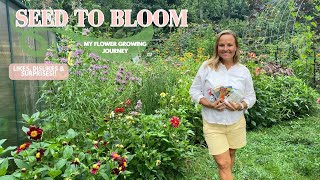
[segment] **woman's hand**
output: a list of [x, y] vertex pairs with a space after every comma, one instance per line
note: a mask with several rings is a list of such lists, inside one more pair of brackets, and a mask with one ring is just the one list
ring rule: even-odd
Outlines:
[[209, 104], [211, 104], [211, 108], [215, 109], [219, 111], [223, 111], [226, 107], [226, 105], [224, 103], [222, 98], [221, 98], [216, 101], [212, 103]]
[[225, 101], [224, 104], [225, 104], [227, 109], [231, 111], [237, 111], [242, 109], [242, 105], [241, 107], [240, 103], [231, 102], [227, 101]]

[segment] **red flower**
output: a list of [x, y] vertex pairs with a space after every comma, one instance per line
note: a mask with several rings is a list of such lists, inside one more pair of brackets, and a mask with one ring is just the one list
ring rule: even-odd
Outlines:
[[28, 130], [27, 134], [30, 138], [34, 140], [37, 140], [41, 139], [43, 130], [42, 129], [32, 125], [29, 127], [29, 132]]
[[127, 164], [127, 160], [125, 158], [121, 158], [119, 159], [118, 160], [118, 168], [116, 168], [112, 169], [112, 174], [116, 174], [117, 175], [121, 172], [126, 170]]
[[174, 116], [170, 119], [170, 123], [174, 126], [172, 127], [177, 128], [178, 127], [180, 123], [180, 119], [178, 117]]
[[317, 103], [320, 104], [320, 98], [318, 98]]
[[124, 108], [122, 107], [118, 108], [115, 108], [115, 113], [123, 113], [124, 112]]
[[37, 149], [36, 157], [37, 161], [41, 161], [42, 156], [44, 155], [44, 149], [39, 149], [38, 151]]
[[18, 154], [23, 150], [27, 149], [30, 145], [32, 143], [28, 142], [26, 143], [25, 143], [21, 145], [17, 148], [17, 154]]
[[119, 167], [117, 168], [121, 171], [125, 171], [127, 166], [127, 160], [125, 158], [121, 158], [118, 162]]
[[127, 106], [131, 105], [131, 100], [129, 99], [128, 98], [125, 102], [125, 103]]
[[93, 165], [91, 170], [89, 171], [93, 174], [96, 174], [97, 172], [100, 168], [101, 163], [99, 162]]

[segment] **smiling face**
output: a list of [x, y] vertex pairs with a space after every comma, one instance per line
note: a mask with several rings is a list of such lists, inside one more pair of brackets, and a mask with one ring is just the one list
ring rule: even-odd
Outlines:
[[235, 56], [237, 49], [237, 47], [235, 39], [233, 35], [229, 34], [224, 34], [219, 38], [218, 47], [217, 45], [218, 56], [225, 62], [233, 62], [233, 57]]

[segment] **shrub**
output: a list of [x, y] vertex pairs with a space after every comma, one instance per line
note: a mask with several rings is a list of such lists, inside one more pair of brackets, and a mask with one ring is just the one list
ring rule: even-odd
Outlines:
[[249, 126], [251, 129], [260, 126], [269, 126], [281, 121], [303, 116], [313, 112], [317, 109], [316, 104], [316, 99], [318, 96], [315, 90], [308, 86], [301, 80], [296, 77], [292, 76], [283, 76], [281, 75], [273, 77], [262, 74], [253, 77], [255, 90], [257, 98], [257, 102], [256, 103], [246, 116], [249, 123]]

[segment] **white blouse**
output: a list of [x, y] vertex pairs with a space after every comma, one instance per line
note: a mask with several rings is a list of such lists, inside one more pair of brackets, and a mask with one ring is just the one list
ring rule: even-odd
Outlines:
[[[243, 101], [247, 103], [248, 108], [250, 108], [254, 105], [256, 101], [256, 97], [250, 72], [244, 65], [238, 63], [234, 65], [228, 69], [221, 63], [219, 65], [217, 71], [216, 71], [205, 65], [207, 61], [205, 61], [201, 66], [197, 73], [196, 77], [194, 79], [189, 91], [191, 97], [194, 102], [199, 103], [200, 99], [204, 97], [209, 101], [210, 96], [208, 90], [210, 88], [214, 88], [220, 86], [231, 86], [236, 89], [242, 94], [244, 95]], [[244, 111], [232, 111], [225, 109], [222, 111], [218, 111], [214, 109], [203, 106], [202, 109], [202, 115], [203, 119], [209, 123], [213, 123], [227, 125], [233, 124], [240, 120], [240, 118], [244, 115]]]

